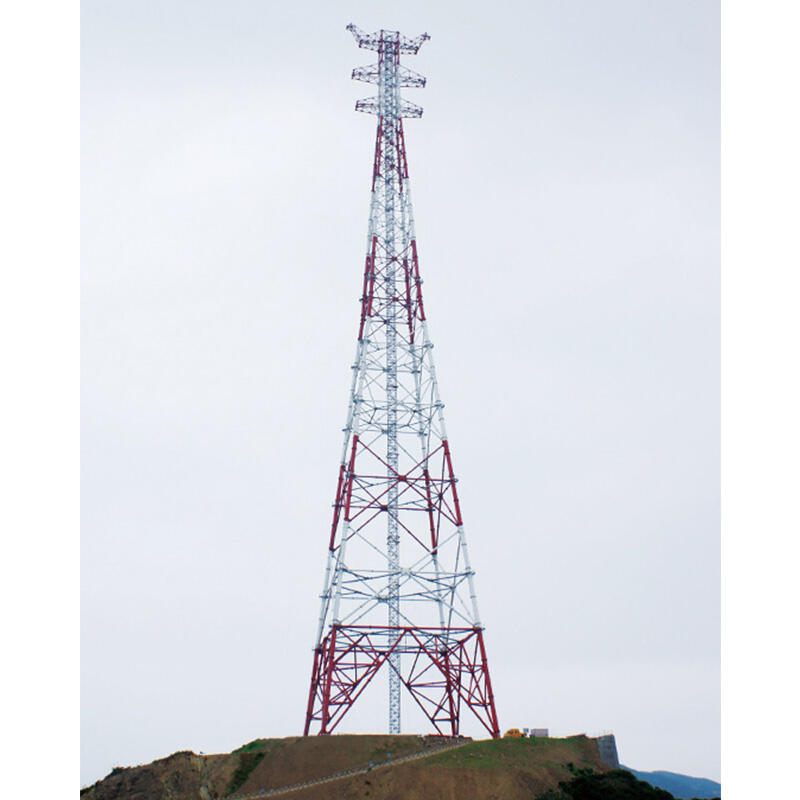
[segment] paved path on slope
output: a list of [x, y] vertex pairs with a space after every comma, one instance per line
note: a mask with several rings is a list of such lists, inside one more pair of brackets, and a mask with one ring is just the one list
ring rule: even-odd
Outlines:
[[228, 800], [259, 800], [300, 790], [309, 787], [328, 783], [357, 775], [371, 772], [383, 768], [410, 761], [417, 760], [432, 756], [442, 752], [458, 748], [472, 742], [471, 738], [437, 747], [430, 748], [407, 755], [363, 767], [359, 767], [339, 772], [329, 776], [297, 784], [275, 788], [245, 795], [235, 795]]

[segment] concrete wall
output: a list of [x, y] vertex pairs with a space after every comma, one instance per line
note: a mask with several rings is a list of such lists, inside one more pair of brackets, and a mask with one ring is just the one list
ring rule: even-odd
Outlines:
[[620, 764], [614, 734], [607, 734], [596, 738], [598, 744], [599, 754], [602, 761], [610, 767], [615, 768], [619, 768]]

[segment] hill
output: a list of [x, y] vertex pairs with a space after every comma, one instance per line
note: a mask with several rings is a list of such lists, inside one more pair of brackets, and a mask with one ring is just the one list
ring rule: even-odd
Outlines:
[[670, 792], [678, 800], [689, 800], [693, 798], [700, 800], [721, 797], [721, 785], [717, 782], [702, 778], [693, 777], [666, 771], [658, 771], [646, 772], [634, 770], [629, 767], [623, 767], [633, 773], [638, 779]]
[[[335, 735], [325, 737], [258, 739], [228, 754], [200, 755], [184, 751], [142, 766], [115, 769], [102, 780], [81, 790], [81, 800], [218, 800], [251, 797], [262, 794], [294, 800], [451, 800], [580, 800], [598, 797], [625, 800], [672, 800], [668, 793], [637, 780], [630, 772], [609, 769], [601, 760], [596, 739], [580, 736], [559, 739], [505, 739], [476, 741], [435, 737], [374, 735]], [[292, 786], [291, 792], [274, 792]]]

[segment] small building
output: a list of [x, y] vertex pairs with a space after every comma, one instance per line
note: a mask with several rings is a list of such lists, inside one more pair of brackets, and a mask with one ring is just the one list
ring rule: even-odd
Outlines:
[[549, 728], [531, 728], [529, 735], [532, 738], [549, 738]]

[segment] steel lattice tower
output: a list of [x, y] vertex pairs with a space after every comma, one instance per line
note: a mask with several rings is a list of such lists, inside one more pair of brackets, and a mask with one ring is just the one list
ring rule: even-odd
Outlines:
[[353, 70], [352, 79], [377, 84], [378, 96], [358, 101], [355, 109], [378, 116], [358, 339], [341, 462], [339, 469], [304, 732], [331, 733], [385, 663], [389, 673], [389, 733], [400, 734], [400, 692], [404, 685], [440, 734], [458, 735], [462, 709], [468, 707], [493, 737], [499, 730], [470, 563], [423, 303], [402, 119], [422, 117], [422, 109], [400, 97], [401, 87], [425, 87], [425, 78], [398, 63], [401, 54], [416, 54], [429, 35], [410, 39], [393, 30], [367, 34], [351, 24], [348, 28], [361, 48], [378, 52], [378, 63]]

